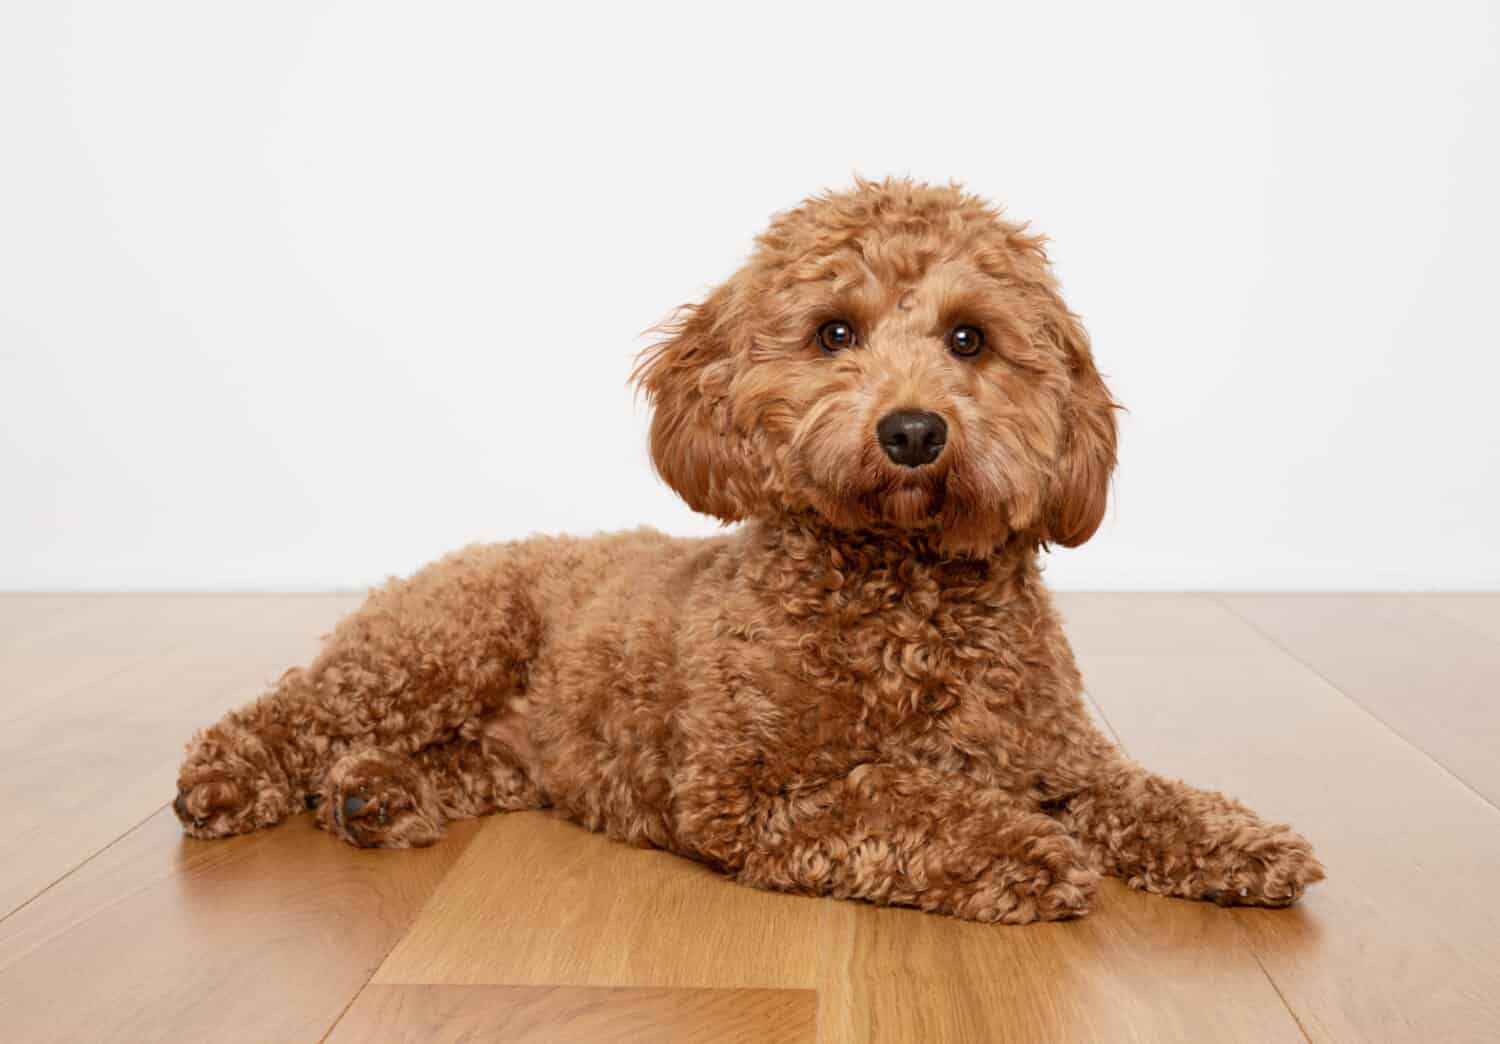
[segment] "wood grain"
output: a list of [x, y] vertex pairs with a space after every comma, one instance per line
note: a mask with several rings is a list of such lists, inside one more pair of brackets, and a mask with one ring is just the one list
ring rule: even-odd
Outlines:
[[1488, 799], [1493, 805], [1500, 805], [1500, 643], [1399, 595], [1317, 595], [1290, 596], [1260, 595], [1224, 596], [1223, 602], [1236, 613]]
[[[46, 613], [34, 640], [2, 652], [8, 697], [0, 714], [0, 802], [6, 809], [9, 852], [0, 866], [0, 917], [12, 910], [172, 799], [181, 750], [194, 730], [211, 722], [229, 707], [255, 696], [286, 667], [312, 656], [319, 636], [358, 600], [350, 596], [92, 596], [79, 599], [73, 618]], [[24, 606], [53, 607], [53, 599], [11, 595], [0, 602], [15, 617]]]
[[914, 912], [771, 894], [743, 888], [696, 864], [665, 853], [626, 847], [545, 814], [525, 812], [492, 819], [376, 975], [375, 983], [512, 984], [716, 988], [817, 987], [822, 1040], [1058, 1040], [1077, 1030], [1105, 1039], [1170, 1039], [1301, 1040], [1295, 1024], [1226, 912], [1203, 904], [1175, 903], [1110, 887], [1094, 916], [1077, 923], [1010, 930]]
[[1408, 598], [1413, 604], [1422, 606], [1496, 641], [1500, 641], [1500, 593], [1430, 593], [1418, 595], [1398, 597]]
[[359, 997], [328, 1039], [333, 1044], [361, 1042], [452, 1042], [482, 1040], [543, 1044], [587, 1044], [603, 1041], [649, 1044], [693, 1044], [697, 1042], [802, 1044], [816, 1037], [816, 997], [811, 991], [477, 986], [371, 985]]
[[664, 852], [629, 847], [545, 813], [514, 813], [491, 817], [412, 929], [378, 971], [375, 982], [396, 983], [743, 988], [811, 988], [815, 985], [819, 902], [813, 899], [773, 894], [736, 885], [703, 866]]
[[79, 630], [81, 619], [87, 615], [90, 606], [97, 607], [107, 600], [105, 596], [62, 594], [34, 594], [0, 593], [0, 655], [7, 655], [28, 647], [63, 630]]
[[[1500, 913], [1484, 899], [1500, 875], [1500, 812], [1317, 675], [1263, 639], [1259, 648], [1231, 651], [1244, 622], [1208, 597], [1179, 596], [1161, 601], [1157, 615], [1136, 613], [1137, 602], [1118, 595], [1118, 612], [1095, 614], [1101, 595], [1088, 614], [1072, 613], [1072, 599], [1064, 603], [1089, 687], [1132, 755], [1161, 771], [1234, 794], [1269, 816], [1290, 821], [1314, 841], [1330, 876], [1289, 911], [1236, 911], [1230, 914], [1307, 1033], [1314, 1040], [1488, 1040], [1500, 1022]], [[1181, 619], [1194, 640], [1173, 656], [1120, 654], [1121, 649], [1153, 649], [1164, 639], [1155, 629], [1164, 615]], [[1222, 630], [1205, 655], [1198, 640]], [[1385, 632], [1368, 636], [1373, 647]]]
[[832, 902], [826, 922], [819, 983], [821, 1040], [830, 1041], [1193, 1041], [1298, 1042], [1304, 1038], [1227, 912], [1211, 905], [1167, 900], [1130, 891], [1117, 881], [1105, 881], [1093, 913], [1078, 922], [1009, 928], [972, 924], [912, 911], [850, 905], [845, 916]]
[[1493, 722], [1500, 596], [1231, 596], [1141, 595], [1065, 595], [1060, 600], [1094, 702], [1129, 752], [1153, 768], [1233, 793], [1312, 837], [1331, 875], [1292, 911], [1235, 911], [1141, 895], [1107, 881], [1089, 918], [1068, 924], [996, 929], [908, 911], [753, 892], [669, 854], [628, 848], [540, 812], [457, 825], [437, 848], [415, 853], [358, 852], [312, 830], [306, 816], [269, 832], [217, 844], [184, 841], [164, 804], [186, 734], [302, 658], [357, 596], [0, 596], [0, 798], [9, 820], [0, 874], [0, 940], [0, 1040], [317, 1040], [336, 1025], [334, 1039], [809, 1039], [815, 1021], [820, 1040], [1491, 1040], [1500, 1021], [1500, 915], [1484, 900], [1500, 880], [1500, 812], [1479, 793], [1495, 779], [1482, 742]]
[[404, 852], [358, 851], [314, 829], [309, 816], [300, 816], [273, 830], [224, 841], [203, 842], [184, 839], [170, 811], [164, 811], [0, 924], [0, 1025], [5, 1039], [30, 1042], [97, 1040], [162, 1041], [314, 1041], [330, 1028], [473, 837], [475, 824], [460, 824], [434, 849]]

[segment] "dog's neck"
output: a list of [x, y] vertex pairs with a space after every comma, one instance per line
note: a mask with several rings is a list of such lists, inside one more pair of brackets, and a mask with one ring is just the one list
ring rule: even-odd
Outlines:
[[747, 536], [770, 555], [803, 563], [807, 575], [827, 574], [830, 569], [844, 576], [880, 572], [897, 577], [905, 575], [902, 564], [944, 584], [1027, 584], [1040, 581], [1036, 548], [1029, 542], [1017, 539], [998, 545], [988, 554], [955, 553], [942, 549], [936, 531], [880, 527], [853, 530], [834, 527], [812, 512], [784, 512], [756, 518], [747, 528]]

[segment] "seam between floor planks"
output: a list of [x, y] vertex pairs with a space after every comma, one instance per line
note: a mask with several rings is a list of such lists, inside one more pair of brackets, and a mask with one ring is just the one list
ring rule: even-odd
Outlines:
[[1440, 608], [1436, 608], [1421, 599], [1415, 599], [1413, 603], [1427, 614], [1435, 617], [1489, 644], [1500, 645], [1500, 637], [1456, 615], [1445, 612]]
[[[1288, 1001], [1274, 978], [1266, 967], [1252, 940], [1238, 921], [1233, 921], [1236, 936], [1249, 953], [1253, 956], [1259, 969], [1297, 1027], [1304, 1040], [1312, 1044], [1312, 1040], [1296, 1011]], [[1084, 694], [1090, 707], [1094, 711], [1109, 733], [1111, 738], [1128, 757], [1129, 750], [1101, 706], [1088, 691], [1086, 677], [1084, 683]]]
[[[110, 639], [96, 664], [87, 661], [42, 701], [25, 699], [5, 718], [9, 726], [35, 733], [41, 742], [27, 749], [18, 769], [0, 778], [8, 786], [36, 785], [38, 769], [62, 738], [41, 728], [49, 715], [74, 714], [87, 706], [100, 703], [115, 726], [134, 726], [159, 717], [176, 723], [146, 750], [136, 750], [107, 791], [92, 794], [117, 803], [108, 817], [140, 825], [161, 809], [165, 802], [142, 789], [157, 777], [166, 795], [185, 739], [229, 708], [259, 694], [285, 664], [284, 656], [299, 657], [319, 631], [327, 630], [348, 607], [344, 596], [262, 596], [250, 597], [123, 595], [34, 598], [34, 602], [73, 601], [73, 611], [55, 613], [31, 629], [19, 629], [16, 649], [0, 649], [0, 662], [14, 655], [25, 668], [29, 649], [40, 644], [51, 647], [27, 672], [45, 690], [50, 682], [36, 667], [53, 659], [63, 666], [71, 662], [57, 644], [73, 640], [88, 650], [92, 635], [146, 631], [145, 640], [124, 645]], [[88, 826], [75, 817], [63, 822], [70, 837], [52, 837], [54, 851], [32, 856], [32, 867], [12, 867], [9, 881], [0, 881], [0, 924], [131, 832], [120, 833], [96, 813]], [[168, 701], [139, 702], [134, 691], [163, 689], [173, 692]], [[289, 610], [265, 628], [257, 626], [277, 604]], [[248, 624], [254, 635], [248, 657], [237, 638]], [[56, 811], [77, 814], [84, 806], [63, 802]], [[22, 839], [42, 829], [38, 821], [22, 828]], [[10, 601], [25, 604], [28, 596], [12, 595]], [[95, 732], [106, 726], [84, 721]]]
[[[317, 962], [303, 967], [297, 989], [321, 994], [339, 1006], [317, 1020], [317, 1005], [306, 1005], [304, 996], [291, 1006], [294, 1021], [309, 1023], [294, 1039], [323, 1040], [333, 1030], [394, 946], [415, 921], [436, 887], [473, 840], [476, 824], [457, 824], [445, 839], [446, 851], [429, 850], [416, 853], [363, 853], [348, 847], [319, 831], [314, 831], [307, 816], [299, 816], [277, 827], [221, 842], [187, 842], [178, 855], [168, 840], [181, 837], [173, 816], [161, 810], [59, 882], [65, 894], [46, 897], [54, 911], [39, 906], [22, 916], [33, 924], [13, 923], [8, 939], [0, 932], [0, 953], [9, 948], [12, 954], [0, 964], [0, 977], [14, 990], [17, 972], [39, 960], [55, 969], [50, 975], [55, 979], [64, 968], [76, 967], [80, 942], [119, 933], [118, 924], [135, 922], [143, 909], [173, 911], [182, 907], [178, 895], [196, 893], [197, 908], [224, 931], [229, 954], [243, 949], [246, 939], [259, 935], [284, 957], [297, 958], [303, 947], [289, 941], [296, 937], [276, 930], [268, 935], [247, 923], [243, 897], [258, 890], [266, 894], [254, 902], [273, 903], [274, 919], [286, 920], [282, 910], [297, 910], [305, 904], [284, 886], [303, 880], [301, 873], [279, 874], [286, 855], [302, 862], [315, 873], [327, 876], [333, 865], [332, 891], [323, 886], [315, 894], [328, 895], [367, 883], [405, 879], [391, 895], [397, 902], [381, 905], [381, 917], [391, 928], [389, 937], [378, 942], [379, 950], [361, 959], [356, 946], [336, 944], [333, 951], [344, 966], [329, 973]], [[164, 985], [162, 990], [148, 989], [147, 994], [171, 1004], [171, 1011], [160, 1010], [154, 1002], [118, 1016], [112, 1003], [106, 1003], [104, 1024], [122, 1033], [120, 1018], [138, 1020], [153, 1011], [170, 1025], [203, 1023], [203, 1015], [184, 999], [182, 982], [204, 977], [197, 958], [215, 956], [212, 949], [189, 957], [159, 940], [148, 948], [148, 963], [166, 953], [166, 965], [182, 965], [176, 975], [159, 971], [141, 979], [142, 972], [125, 972], [123, 978], [109, 967], [105, 991], [127, 999], [127, 1005], [140, 1003], [132, 983]], [[216, 937], [207, 925], [196, 929], [177, 921], [165, 930], [191, 949]], [[218, 1039], [247, 1039], [243, 1010], [239, 1021], [209, 1023]], [[56, 1016], [41, 1013], [34, 1003], [21, 1002], [20, 1024], [49, 1025]], [[222, 893], [226, 904], [221, 914], [217, 899], [206, 905], [210, 891], [230, 876], [239, 887]], [[236, 976], [226, 972], [235, 965], [233, 960], [199, 985], [231, 984]], [[315, 928], [326, 949], [335, 922], [323, 917], [321, 928]], [[191, 1039], [192, 1035], [185, 1027], [159, 1039]], [[87, 1024], [106, 1034], [96, 1014], [84, 1015]], [[90, 865], [109, 852], [116, 867]], [[346, 896], [341, 902], [345, 917], [358, 914]], [[130, 881], [116, 893], [112, 881], [122, 874]], [[407, 908], [400, 900], [402, 892], [417, 899], [415, 907]], [[428, 863], [432, 870], [414, 870], [412, 858]], [[76, 1039], [81, 1024], [57, 1039]], [[154, 864], [141, 872], [136, 866], [144, 860]], [[246, 875], [247, 860], [261, 863], [260, 870], [251, 865]], [[293, 902], [288, 908], [280, 905], [289, 896]], [[17, 991], [11, 998], [18, 1000], [27, 994]], [[328, 911], [318, 900], [320, 915]], [[341, 926], [332, 933], [342, 937]], [[77, 1024], [78, 1017], [64, 1018]]]
[[[393, 937], [378, 961], [373, 963], [368, 974], [358, 988], [352, 991], [347, 1002], [318, 1039], [319, 1044], [325, 1044], [359, 999], [369, 988], [394, 951], [422, 918], [445, 881], [459, 864], [461, 859], [455, 858], [444, 872], [437, 879], [423, 901], [412, 913], [403, 929]], [[436, 843], [443, 844], [449, 839], [445, 836]]]
[[1286, 1009], [1305, 1041], [1312, 1044], [1312, 1039], [1295, 1008], [1291, 1004], [1266, 966], [1262, 957], [1257, 951], [1253, 942], [1240, 924], [1235, 922], [1237, 935], [1243, 940], [1269, 984]]
[[[1309, 663], [1220, 596], [1203, 594], [1190, 596], [1222, 612], [1236, 627], [1243, 625], [1266, 654], [1291, 664], [1287, 671], [1295, 670], [1316, 680], [1321, 686], [1342, 698], [1341, 702], [1350, 707], [1395, 745], [1408, 752], [1416, 752], [1420, 757], [1413, 761], [1437, 766], [1443, 772], [1423, 776], [1430, 780], [1442, 776], [1462, 786], [1453, 792], [1456, 798], [1465, 791], [1479, 798], [1485, 811], [1475, 814], [1475, 823], [1481, 825], [1491, 824], [1500, 808], [1453, 771], [1437, 756], [1410, 738], [1321, 670]], [[451, 878], [458, 863], [456, 858], [436, 878], [431, 888], [397, 930], [369, 973], [348, 982], [349, 999], [327, 1025], [318, 1039], [326, 1040], [346, 1018], [353, 1005], [365, 995], [394, 950], [409, 937], [438, 895], [443, 884]], [[1309, 1022], [1304, 1023], [1304, 1013], [1293, 1006], [1277, 981], [1268, 969], [1268, 961], [1256, 941], [1255, 926], [1234, 912], [1230, 918], [1235, 927], [1233, 937], [1245, 943], [1248, 951], [1285, 1009], [1303, 1039], [1319, 1039], [1328, 1035], [1328, 1022], [1320, 1020], [1325, 1004], [1313, 1003], [1309, 1010]], [[55, 900], [50, 894], [61, 885], [89, 871], [91, 864], [146, 827], [150, 821], [162, 813], [159, 805], [152, 814], [116, 837], [101, 844], [85, 858], [0, 918], [1, 925], [42, 899]], [[1420, 598], [1413, 598], [1410, 603], [1420, 605], [1425, 616], [1437, 618], [1470, 636], [1495, 639], [1493, 635], [1481, 632], [1459, 620], [1450, 620], [1448, 616], [1422, 604]], [[1115, 724], [1105, 715], [1102, 703], [1090, 693], [1090, 705], [1106, 729], [1125, 747]], [[1139, 731], [1141, 721], [1133, 721], [1137, 729], [1134, 735], [1148, 746], [1161, 741], [1151, 739], [1149, 729], [1144, 733]], [[1284, 964], [1284, 955], [1275, 954], [1277, 963], [1283, 965], [1278, 973], [1284, 976], [1291, 972]], [[135, 892], [111, 900], [111, 906], [129, 901]], [[1124, 721], [1129, 725], [1137, 716], [1124, 711]], [[1141, 658], [1149, 659], [1156, 654], [1140, 653]], [[1090, 672], [1085, 668], [1085, 682], [1089, 682]], [[1418, 1024], [1404, 1023], [1409, 1030]], [[1293, 984], [1292, 994], [1300, 992]], [[68, 691], [77, 691], [71, 685]], [[330, 844], [332, 839], [322, 838]], [[1204, 654], [1212, 658], [1214, 653]]]
[[22, 912], [98, 858], [125, 840], [168, 806], [163, 802], [138, 821], [85, 857], [17, 906], [0, 916], [0, 925]]
[[[379, 961], [374, 963], [370, 971], [358, 988], [352, 991], [348, 1000], [318, 1039], [319, 1044], [325, 1044], [344, 1020], [357, 1002], [371, 986], [374, 978], [395, 948], [403, 940], [420, 918], [423, 912], [431, 901], [432, 892], [422, 905], [412, 916], [404, 928], [392, 941], [381, 956]], [[434, 893], [452, 870], [451, 865], [434, 886]]]
[[[1356, 1032], [1371, 1040], [1415, 1032], [1419, 1025], [1447, 1026], [1450, 1032], [1471, 1033], [1496, 1011], [1493, 968], [1494, 938], [1480, 927], [1493, 916], [1487, 914], [1448, 940], [1449, 957], [1419, 961], [1406, 974], [1413, 984], [1379, 1000], [1356, 971], [1368, 960], [1372, 975], [1382, 968], [1387, 975], [1406, 967], [1400, 955], [1425, 940], [1420, 914], [1414, 912], [1431, 903], [1422, 900], [1410, 911], [1392, 906], [1393, 919], [1381, 919], [1379, 929], [1370, 928], [1364, 903], [1347, 889], [1363, 880], [1387, 901], [1401, 897], [1397, 889], [1420, 885], [1423, 861], [1412, 857], [1421, 851], [1398, 846], [1369, 863], [1330, 863], [1331, 883], [1312, 893], [1313, 908], [1332, 918], [1326, 938], [1312, 952], [1285, 947], [1297, 934], [1277, 935], [1295, 926], [1240, 910], [1232, 918], [1245, 933], [1251, 949], [1304, 1035], [1312, 1039], [1347, 1039]], [[1467, 843], [1451, 835], [1439, 843], [1442, 852], [1433, 868], [1442, 880], [1494, 848], [1500, 833], [1499, 809], [1435, 755], [1391, 725], [1324, 672], [1311, 665], [1219, 597], [1205, 594], [1198, 604], [1212, 607], [1231, 628], [1253, 638], [1266, 665], [1280, 661], [1284, 672], [1266, 671], [1263, 680], [1283, 688], [1268, 691], [1270, 711], [1303, 688], [1291, 680], [1298, 675], [1307, 680], [1310, 696], [1322, 689], [1324, 700], [1285, 704], [1293, 720], [1313, 731], [1300, 741], [1304, 745], [1320, 731], [1336, 759], [1379, 737], [1384, 741], [1368, 748], [1394, 772], [1409, 773], [1420, 799], [1430, 810], [1448, 789], [1453, 799], [1478, 798], [1477, 803], [1458, 800], [1477, 832]], [[1215, 648], [1189, 655], [1181, 666], [1195, 668], [1182, 675], [1135, 669], [1161, 657], [1161, 652], [1124, 647], [1100, 626], [1102, 615], [1097, 601], [1081, 615], [1092, 623], [1095, 637], [1106, 636], [1104, 643], [1082, 656], [1103, 670], [1084, 669], [1085, 678], [1100, 678], [1119, 668], [1122, 685], [1109, 700], [1101, 697], [1111, 686], [1096, 687], [1096, 702], [1127, 710], [1128, 735], [1144, 738], [1150, 761], [1162, 760], [1158, 768], [1211, 786], [1216, 772], [1188, 768], [1195, 759], [1161, 755], [1188, 740], [1187, 751], [1204, 732], [1204, 709], [1219, 706], [1193, 696], [1196, 675], [1211, 681], [1217, 669], [1202, 667], [1235, 655]], [[1283, 758], [1297, 746], [1275, 741], [1277, 717], [1244, 700], [1256, 683], [1232, 681], [1225, 694], [1239, 697], [1239, 713], [1259, 714], [1259, 726], [1244, 733], [1245, 744], [1268, 743], [1267, 754], [1274, 758], [1279, 748]], [[1369, 843], [1335, 828], [1328, 855], [1366, 855]], [[1367, 739], [1353, 741], [1355, 746], [1339, 746], [1346, 727], [1336, 719], [1347, 716], [1349, 722], [1364, 722]], [[1433, 832], [1433, 821], [1397, 816], [1388, 822], [1395, 828], [1425, 823], [1428, 842], [1444, 835]], [[1162, 682], [1168, 717], [1162, 717], [1151, 691]], [[1355, 831], [1379, 824], [1366, 806]], [[1314, 799], [1307, 809], [1321, 808], [1327, 830], [1329, 805]], [[1227, 751], [1222, 741], [1198, 750]], [[1269, 779], [1297, 778], [1299, 769], [1282, 776]], [[1186, 713], [1192, 717], [1172, 719], [1172, 713]], [[1487, 880], [1489, 870], [1476, 867]]]
[[[1230, 916], [1235, 936], [1255, 960], [1258, 968], [1294, 1023], [1305, 1041], [1312, 1044], [1312, 1040], [1297, 1013], [1266, 966], [1249, 933], [1231, 912]], [[1130, 756], [1129, 749], [1101, 705], [1088, 690], [1088, 676], [1083, 677], [1085, 698], [1106, 728], [1111, 738], [1126, 756]], [[1198, 598], [1203, 596], [1189, 592], [1189, 597]]]
[[[1447, 765], [1443, 760], [1399, 729], [1333, 679], [1285, 645], [1235, 608], [1226, 598], [1216, 595], [1207, 595], [1210, 599], [1242, 622], [1276, 650], [1315, 676], [1397, 739], [1416, 752], [1500, 815], [1500, 805]], [[1489, 635], [1480, 634], [1473, 628], [1423, 607], [1418, 603], [1423, 612], [1446, 624], [1493, 642]]]

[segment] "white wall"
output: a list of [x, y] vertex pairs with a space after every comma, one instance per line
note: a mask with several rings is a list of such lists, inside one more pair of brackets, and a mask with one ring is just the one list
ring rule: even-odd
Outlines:
[[1128, 414], [1114, 512], [1091, 546], [1053, 556], [1058, 586], [1105, 588], [1500, 587], [1497, 284], [1500, 237], [1500, 16], [1494, 3], [1378, 4], [944, 4], [610, 5], [136, 2], [5, 4], [0, 27], [0, 588], [308, 588], [364, 585], [470, 540], [652, 524], [681, 534], [711, 531], [652, 477], [643, 447], [644, 413], [624, 386], [642, 329], [732, 270], [768, 214], [859, 172], [961, 180], [1054, 236], [1057, 266]]

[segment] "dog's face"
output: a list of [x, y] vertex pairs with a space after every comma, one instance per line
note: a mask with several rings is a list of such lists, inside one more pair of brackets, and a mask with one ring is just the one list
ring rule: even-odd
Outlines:
[[659, 473], [693, 508], [729, 521], [785, 510], [813, 510], [837, 528], [930, 528], [947, 550], [984, 553], [1013, 537], [1075, 546], [1090, 537], [1102, 520], [1115, 454], [1114, 406], [1093, 364], [1086, 335], [1060, 298], [1040, 241], [961, 190], [889, 181], [810, 200], [772, 222], [744, 269], [670, 324], [668, 339], [647, 351], [636, 376], [654, 404], [650, 451]]

